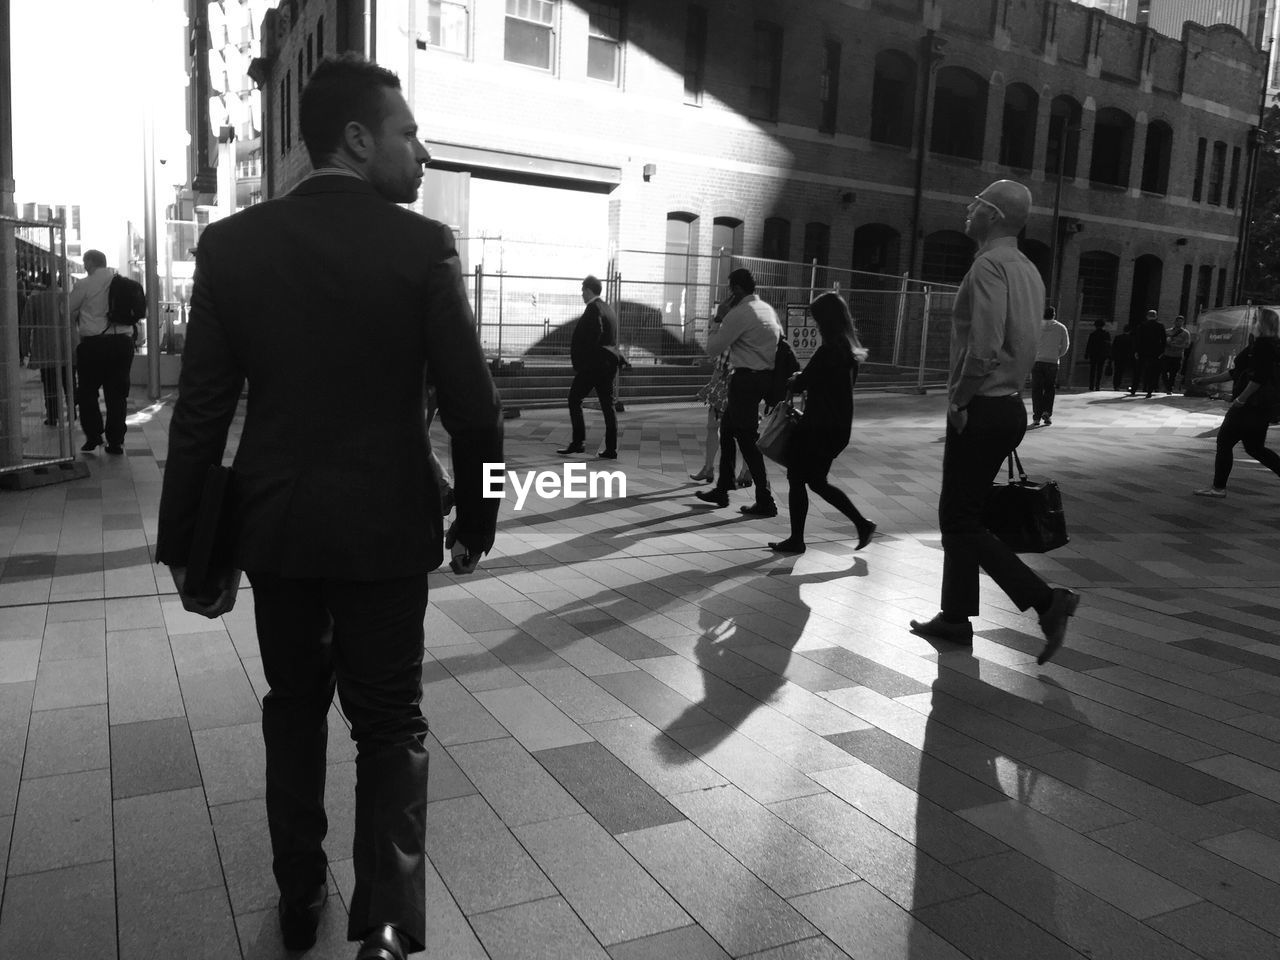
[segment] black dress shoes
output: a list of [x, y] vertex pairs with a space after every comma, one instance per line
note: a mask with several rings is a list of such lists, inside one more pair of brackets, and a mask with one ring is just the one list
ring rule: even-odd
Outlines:
[[108, 443], [104, 448], [106, 453], [112, 455], [122, 455], [124, 452], [123, 446], [119, 444], [114, 444]]
[[316, 943], [316, 933], [327, 896], [327, 883], [322, 883], [302, 905], [291, 905], [286, 903], [282, 896], [278, 902], [278, 914], [283, 943], [287, 950], [298, 951], [310, 949]]
[[406, 960], [408, 949], [402, 936], [393, 925], [383, 925], [368, 935], [364, 940], [354, 960]]
[[80, 448], [81, 452], [87, 453], [92, 452], [103, 443], [102, 439], [100, 438], [90, 438], [85, 441]]
[[600, 459], [614, 460], [618, 459], [618, 454], [616, 450], [603, 449], [599, 451], [596, 456]]
[[928, 621], [910, 621], [911, 632], [927, 639], [933, 639], [971, 646], [973, 639], [973, 632], [971, 624], [967, 620], [957, 623], [945, 621], [941, 613]]
[[717, 487], [713, 487], [710, 491], [696, 491], [695, 496], [699, 499], [718, 507], [727, 507], [729, 503], [728, 492]]
[[768, 518], [777, 516], [777, 507], [775, 503], [771, 502], [757, 502], [750, 505], [745, 505], [739, 508], [740, 513], [748, 516]]
[[1037, 659], [1037, 665], [1043, 665], [1055, 655], [1063, 644], [1068, 620], [1076, 612], [1080, 599], [1079, 594], [1065, 588], [1053, 588], [1049, 606], [1039, 618], [1039, 623], [1046, 639], [1046, 645]]
[[585, 445], [582, 443], [572, 443], [564, 448], [560, 448], [556, 450], [556, 454], [563, 455], [580, 454], [585, 453]]

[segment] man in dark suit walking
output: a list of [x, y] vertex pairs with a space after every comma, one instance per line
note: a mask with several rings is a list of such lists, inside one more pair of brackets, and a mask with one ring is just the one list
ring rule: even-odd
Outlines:
[[[428, 156], [395, 75], [352, 54], [321, 61], [301, 97], [301, 132], [316, 172], [290, 193], [208, 226], [200, 240], [179, 397], [174, 408], [160, 509], [157, 560], [169, 565], [186, 609], [214, 618], [232, 608], [242, 568], [253, 588], [256, 626], [269, 692], [263, 700], [267, 808], [283, 941], [290, 950], [310, 947], [327, 893], [324, 794], [328, 712], [335, 688], [358, 748], [354, 851], [355, 886], [349, 913], [348, 938], [363, 941], [357, 960], [397, 960], [425, 946], [426, 723], [420, 708], [427, 573], [442, 562], [441, 494], [433, 479], [424, 427], [424, 373], [429, 366], [443, 423], [452, 439], [457, 515], [448, 537], [455, 572], [468, 573], [493, 544], [498, 500], [482, 498], [482, 463], [502, 460], [502, 410], [475, 332], [450, 229], [395, 205], [415, 200]], [[183, 590], [203, 477], [220, 458], [245, 380], [250, 396], [234, 467], [234, 566], [221, 572], [216, 600], [191, 597]]]
[[572, 428], [572, 437], [569, 446], [556, 450], [561, 455], [585, 453], [585, 425], [581, 403], [593, 389], [600, 403], [605, 423], [605, 442], [597, 456], [606, 459], [617, 459], [617, 420], [615, 408], [615, 380], [620, 360], [618, 352], [618, 320], [613, 310], [602, 296], [602, 284], [596, 277], [589, 275], [582, 282], [582, 297], [586, 306], [573, 331], [570, 348], [571, 360], [575, 375], [567, 398]]

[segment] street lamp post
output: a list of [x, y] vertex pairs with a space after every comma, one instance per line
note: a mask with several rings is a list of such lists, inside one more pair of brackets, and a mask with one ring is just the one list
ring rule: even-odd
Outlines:
[[1061, 200], [1067, 142], [1071, 134], [1080, 132], [1080, 127], [1067, 124], [1063, 127], [1058, 146], [1056, 181], [1050, 243], [1050, 269], [1048, 303], [1057, 308], [1057, 297], [1060, 278], [1060, 268]]

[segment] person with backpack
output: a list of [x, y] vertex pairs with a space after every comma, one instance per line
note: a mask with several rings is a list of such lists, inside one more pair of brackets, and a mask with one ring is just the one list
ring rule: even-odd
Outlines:
[[772, 517], [777, 515], [777, 506], [770, 488], [762, 454], [757, 445], [760, 403], [772, 396], [775, 380], [775, 362], [782, 330], [774, 309], [756, 294], [754, 278], [749, 270], [742, 268], [730, 272], [728, 279], [733, 303], [708, 333], [706, 351], [713, 358], [727, 351], [732, 369], [726, 408], [720, 427], [720, 469], [716, 484], [711, 490], [695, 492], [697, 498], [718, 507], [728, 506], [734, 470], [736, 445], [750, 471], [755, 488], [755, 503], [740, 508], [740, 512], [753, 517]]
[[1241, 443], [1249, 456], [1280, 476], [1280, 455], [1266, 446], [1266, 436], [1269, 425], [1280, 421], [1280, 316], [1274, 310], [1262, 308], [1254, 322], [1250, 344], [1237, 355], [1228, 371], [1215, 376], [1196, 378], [1192, 381], [1196, 385], [1233, 379], [1233, 399], [1218, 431], [1213, 486], [1192, 491], [1198, 496], [1220, 499], [1225, 497], [1227, 482], [1233, 466], [1235, 445]]
[[[146, 300], [141, 285], [107, 267], [105, 254], [91, 248], [83, 257], [88, 276], [75, 283], [70, 295], [71, 320], [80, 335], [75, 357], [78, 370], [77, 399], [81, 424], [86, 439], [80, 451], [90, 453], [105, 442], [105, 452], [114, 455], [123, 454], [123, 440], [127, 429], [125, 418], [134, 348], [135, 324], [146, 316]], [[98, 400], [101, 391], [106, 410], [105, 426]]]

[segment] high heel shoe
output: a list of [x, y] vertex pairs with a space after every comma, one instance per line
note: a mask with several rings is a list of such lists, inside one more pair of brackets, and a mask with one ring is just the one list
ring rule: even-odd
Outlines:
[[714, 471], [705, 469], [693, 474], [690, 474], [690, 478], [697, 481], [704, 481], [709, 483], [714, 482]]
[[854, 549], [859, 550], [863, 549], [869, 543], [876, 532], [877, 526], [874, 522], [868, 521], [858, 527], [858, 542]]

